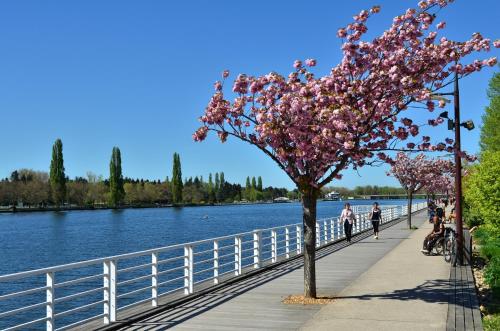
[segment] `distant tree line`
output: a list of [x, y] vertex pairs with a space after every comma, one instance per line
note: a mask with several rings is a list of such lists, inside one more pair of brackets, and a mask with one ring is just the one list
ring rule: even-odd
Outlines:
[[11, 206], [39, 207], [71, 205], [71, 206], [108, 207], [177, 204], [207, 204], [228, 203], [244, 201], [267, 201], [284, 196], [294, 199], [299, 198], [297, 191], [289, 191], [285, 188], [263, 187], [262, 177], [247, 177], [246, 184], [244, 188], [239, 184], [228, 182], [225, 177], [224, 172], [210, 173], [206, 182], [202, 176], [182, 178], [181, 160], [179, 153], [174, 153], [173, 158], [172, 177], [164, 180], [135, 179], [122, 176], [121, 153], [118, 147], [113, 148], [109, 167], [110, 171], [108, 179], [90, 172], [84, 177], [77, 177], [71, 179], [65, 175], [62, 140], [57, 139], [53, 146], [49, 173], [27, 169], [14, 170], [9, 178], [0, 179], [0, 206]]
[[343, 197], [355, 197], [375, 195], [407, 195], [403, 188], [399, 187], [381, 186], [373, 185], [375, 186], [369, 185], [365, 186], [357, 186], [352, 189], [347, 188], [343, 187], [328, 187], [323, 190], [323, 194], [333, 191], [338, 192]]

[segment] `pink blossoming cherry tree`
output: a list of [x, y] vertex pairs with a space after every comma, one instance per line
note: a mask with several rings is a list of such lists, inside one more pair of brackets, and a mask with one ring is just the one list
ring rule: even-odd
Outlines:
[[[409, 106], [421, 104], [431, 113], [437, 105], [432, 94], [449, 84], [454, 73], [462, 78], [488, 65], [493, 66], [496, 62], [495, 58], [474, 61], [468, 64], [461, 63], [461, 59], [471, 53], [490, 50], [491, 41], [476, 33], [465, 42], [455, 42], [444, 37], [438, 38], [438, 30], [444, 28], [444, 23], [435, 24], [435, 14], [450, 1], [420, 1], [418, 9], [410, 9], [394, 19], [390, 28], [371, 41], [362, 41], [361, 37], [367, 30], [366, 22], [371, 15], [381, 11], [378, 6], [360, 12], [347, 27], [338, 30], [338, 36], [343, 39], [342, 48], [343, 58], [326, 76], [316, 77], [310, 68], [316, 65], [315, 59], [294, 62], [295, 70], [286, 77], [274, 72], [258, 77], [241, 74], [233, 81], [231, 98], [225, 96], [224, 86], [229, 74], [228, 70], [223, 73], [223, 80], [215, 83], [215, 91], [201, 119], [202, 125], [193, 136], [196, 141], [204, 141], [209, 131], [216, 132], [223, 143], [230, 135], [255, 146], [273, 160], [296, 185], [302, 196], [304, 233], [304, 281], [306, 297], [316, 297], [315, 264], [315, 244], [316, 200], [321, 188], [335, 179], [341, 179], [342, 171], [350, 167], [357, 168], [378, 161], [393, 162], [384, 152], [395, 149], [396, 143], [419, 135], [419, 126], [409, 118], [400, 116]], [[403, 149], [430, 150], [453, 149], [445, 143], [432, 145], [427, 137], [419, 143], [410, 143]], [[438, 125], [442, 120], [430, 118], [429, 124]]]
[[388, 175], [393, 175], [400, 183], [405, 190], [407, 195], [408, 207], [407, 223], [409, 228], [411, 228], [411, 210], [413, 195], [420, 190], [426, 189], [435, 193], [443, 189], [443, 185], [449, 185], [451, 181], [448, 181], [453, 171], [453, 162], [443, 159], [428, 159], [424, 154], [420, 154], [413, 158], [409, 157], [406, 153], [399, 152], [394, 162]]

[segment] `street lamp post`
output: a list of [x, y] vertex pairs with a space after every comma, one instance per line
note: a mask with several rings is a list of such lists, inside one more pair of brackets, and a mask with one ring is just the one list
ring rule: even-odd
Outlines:
[[460, 111], [458, 73], [455, 73], [454, 82], [454, 91], [450, 93], [435, 93], [436, 96], [454, 96], [454, 121], [448, 118], [448, 112], [444, 112], [440, 114], [440, 117], [448, 119], [448, 129], [455, 131], [454, 160], [455, 158], [455, 213], [457, 238], [457, 262], [459, 265], [463, 265], [464, 248], [463, 230], [462, 207], [462, 195], [461, 160], [461, 148], [460, 127], [462, 126], [470, 130], [474, 129], [474, 123], [470, 120], [460, 124]]
[[463, 248], [464, 244], [463, 231], [462, 208], [462, 189], [461, 166], [461, 155], [460, 120], [459, 86], [457, 73], [455, 73], [454, 90], [453, 94], [454, 96], [454, 118], [455, 140], [454, 152], [455, 164], [455, 216], [456, 222], [457, 244], [457, 262], [459, 265], [463, 265]]

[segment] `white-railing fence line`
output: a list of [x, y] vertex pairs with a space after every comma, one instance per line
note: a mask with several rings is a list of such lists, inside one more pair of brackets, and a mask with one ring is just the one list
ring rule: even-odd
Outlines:
[[[160, 297], [180, 291], [187, 295], [193, 294], [196, 290], [195, 285], [212, 281], [214, 285], [219, 284], [223, 275], [230, 278], [239, 276], [248, 271], [291, 258], [303, 252], [303, 230], [301, 222], [288, 225], [256, 230], [214, 238], [90, 260], [0, 276], [0, 282], [5, 283], [44, 275], [46, 282], [41, 286], [16, 292], [0, 294], [0, 302], [45, 291], [45, 301], [5, 311], [0, 311], [0, 318], [45, 307], [46, 311], [45, 317], [32, 319], [7, 328], [13, 330], [45, 322], [47, 331], [65, 329], [102, 317], [104, 325], [116, 321], [117, 311], [149, 301], [152, 307], [156, 307]], [[339, 217], [317, 220], [316, 243], [317, 249], [345, 236]], [[357, 217], [356, 227], [353, 231], [353, 235], [371, 228], [368, 213], [372, 206], [353, 206]], [[100, 264], [102, 273], [81, 276], [57, 283], [57, 274], [89, 267], [98, 268]], [[56, 322], [59, 318], [92, 308], [97, 305], [103, 305], [100, 313], [67, 322], [56, 328]], [[389, 222], [407, 214], [407, 206], [381, 206], [383, 210], [383, 223]], [[62, 302], [66, 302], [100, 292], [103, 300], [84, 302], [79, 306], [60, 311], [55, 308]], [[62, 287], [79, 289], [79, 284], [101, 278], [102, 282], [93, 288], [57, 297], [55, 289]], [[426, 207], [426, 202], [412, 204], [412, 211], [417, 211]], [[136, 258], [149, 259], [128, 267], [126, 262], [133, 263]], [[131, 277], [118, 281], [118, 276], [127, 273]], [[135, 296], [135, 300], [130, 299], [121, 305], [119, 300]], [[147, 286], [136, 288], [133, 284], [146, 285], [141, 281], [148, 281]], [[134, 275], [134, 272], [149, 272], [144, 275]], [[169, 269], [161, 270], [161, 265], [167, 265]], [[166, 258], [161, 258], [161, 254], [171, 254]], [[178, 251], [180, 255], [173, 256]], [[122, 263], [126, 266], [120, 269]]]

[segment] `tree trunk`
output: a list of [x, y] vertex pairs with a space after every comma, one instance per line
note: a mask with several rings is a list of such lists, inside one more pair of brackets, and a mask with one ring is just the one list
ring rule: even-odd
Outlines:
[[303, 193], [302, 197], [303, 213], [304, 252], [304, 296], [310, 298], [316, 298], [316, 284], [315, 269], [316, 237], [316, 218], [317, 190], [311, 189]]
[[411, 221], [412, 203], [413, 192], [409, 191], [411, 192], [408, 192], [408, 211], [407, 220], [408, 228], [411, 229], [412, 225]]

